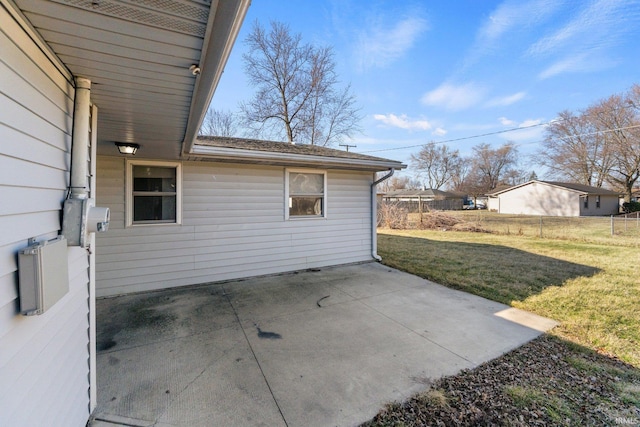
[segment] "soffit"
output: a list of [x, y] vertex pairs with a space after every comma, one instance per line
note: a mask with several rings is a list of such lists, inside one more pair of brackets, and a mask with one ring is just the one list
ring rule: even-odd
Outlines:
[[[106, 155], [117, 154], [113, 141], [138, 143], [142, 146], [140, 153], [146, 157], [173, 159], [179, 158], [188, 128], [196, 128], [215, 87], [230, 48], [248, 5], [248, 0], [129, 0], [16, 0], [16, 4], [45, 41], [73, 75], [87, 78], [92, 81], [92, 100], [98, 107], [98, 153]], [[216, 50], [215, 61], [209, 61], [209, 70], [201, 66], [207, 59], [203, 54]], [[195, 77], [189, 69], [192, 64], [197, 64], [203, 68], [202, 74]], [[205, 94], [194, 109], [194, 99], [199, 90]], [[199, 121], [195, 126], [189, 119]]]

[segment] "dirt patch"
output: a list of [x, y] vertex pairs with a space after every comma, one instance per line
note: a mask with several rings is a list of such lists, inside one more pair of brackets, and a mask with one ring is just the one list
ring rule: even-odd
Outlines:
[[430, 389], [402, 403], [394, 403], [385, 408], [372, 420], [362, 425], [367, 427], [380, 426], [591, 426], [640, 425], [640, 371], [616, 359], [605, 356], [551, 336], [545, 335], [499, 358], [484, 364], [472, 370], [466, 370], [457, 375], [439, 379], [431, 384]]
[[408, 224], [413, 228], [418, 229], [448, 231], [488, 232], [478, 224], [474, 222], [467, 221], [463, 219], [446, 213], [442, 211], [431, 211], [415, 215], [409, 215], [410, 220]]

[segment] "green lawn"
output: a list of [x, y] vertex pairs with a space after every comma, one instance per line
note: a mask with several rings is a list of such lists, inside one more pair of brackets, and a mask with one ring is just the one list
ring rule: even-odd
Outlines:
[[378, 251], [385, 264], [417, 275], [441, 284], [475, 294], [557, 320], [562, 324], [552, 332], [556, 335], [600, 352], [614, 355], [636, 367], [640, 367], [640, 252], [637, 239], [607, 243], [600, 240], [596, 243], [580, 240], [538, 238], [520, 234], [496, 234], [423, 230], [380, 230], [378, 237]]

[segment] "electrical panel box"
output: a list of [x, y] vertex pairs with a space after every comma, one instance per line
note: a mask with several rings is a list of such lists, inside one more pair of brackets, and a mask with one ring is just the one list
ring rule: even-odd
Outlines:
[[69, 290], [67, 242], [63, 235], [56, 238], [31, 245], [21, 250], [18, 255], [19, 269], [20, 310], [23, 315], [39, 315], [44, 313], [63, 297]]

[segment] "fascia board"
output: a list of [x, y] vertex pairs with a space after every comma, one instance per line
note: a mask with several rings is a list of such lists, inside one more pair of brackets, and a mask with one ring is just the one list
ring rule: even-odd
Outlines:
[[[214, 93], [216, 89], [251, 2], [251, 0], [241, 0], [231, 1], [224, 1], [212, 2], [211, 10], [200, 61], [201, 74], [197, 78], [192, 97], [182, 150], [183, 154], [189, 154], [193, 148], [200, 127], [203, 121]], [[233, 15], [230, 25], [223, 25], [229, 14]], [[235, 10], [226, 10], [229, 8], [235, 8]]]
[[364, 170], [373, 170], [378, 171], [392, 169], [400, 170], [407, 166], [399, 162], [391, 161], [377, 161], [358, 159], [314, 156], [300, 154], [280, 153], [252, 150], [241, 150], [230, 148], [195, 145], [189, 154], [203, 157], [210, 159], [254, 161], [252, 162], [262, 163], [266, 162], [281, 165], [297, 165], [330, 166], [338, 167], [347, 169]]

